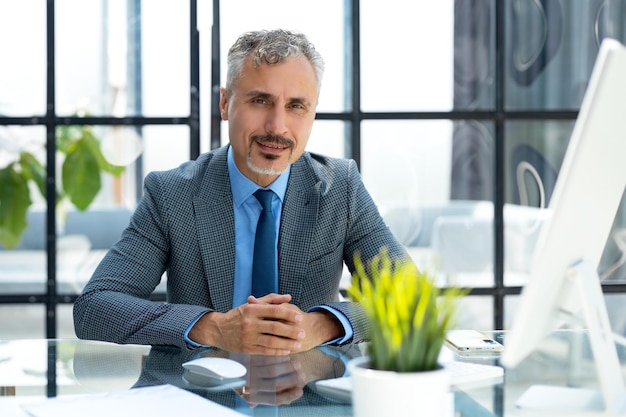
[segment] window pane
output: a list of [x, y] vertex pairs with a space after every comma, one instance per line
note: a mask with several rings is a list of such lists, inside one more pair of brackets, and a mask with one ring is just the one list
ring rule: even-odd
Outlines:
[[[542, 215], [541, 209], [548, 207], [574, 125], [574, 121], [514, 121], [506, 123], [505, 160], [505, 173], [507, 194], [507, 205], [505, 209], [505, 269], [509, 273], [505, 275], [505, 285], [520, 285], [527, 281], [532, 253], [538, 238]], [[601, 259], [598, 271], [602, 280], [626, 281], [626, 271], [624, 264], [626, 245], [625, 235], [626, 225], [626, 207], [623, 203], [619, 209]]]
[[189, 130], [188, 126], [145, 126], [143, 129], [143, 135], [145, 146], [143, 154], [143, 171], [142, 180], [150, 171], [171, 169], [190, 159], [189, 136]]
[[626, 294], [622, 293], [623, 294], [605, 294], [605, 301], [609, 315], [609, 317], [613, 331], [617, 334], [622, 335], [626, 334]]
[[[46, 290], [46, 282], [47, 266], [45, 250], [45, 225], [44, 221], [45, 212], [29, 213], [30, 226], [23, 236], [21, 245], [10, 250], [0, 246], [0, 292], [5, 295], [14, 294], [43, 294]], [[43, 320], [43, 316], [39, 318]]]
[[494, 3], [490, 0], [480, 0], [476, 1], [454, 1], [454, 110], [489, 110], [495, 108], [495, 87], [494, 83], [495, 63], [495, 22]]
[[494, 157], [495, 135], [493, 123], [489, 121], [467, 120], [453, 121], [452, 160], [450, 194], [451, 198], [457, 200], [482, 200], [493, 201], [494, 195], [494, 167], [495, 161]]
[[[141, 192], [144, 177], [151, 171], [174, 168], [183, 162], [189, 160], [188, 126], [146, 126], [141, 129], [132, 127], [112, 126], [98, 126], [93, 128], [93, 132], [101, 141], [105, 155], [112, 161], [128, 164], [120, 177], [102, 173], [102, 189], [96, 198], [86, 211], [81, 212], [69, 203], [60, 205], [57, 217], [57, 280], [58, 292], [62, 294], [79, 294], [110, 247], [121, 237], [122, 231], [126, 228]], [[44, 266], [46, 257], [42, 246], [38, 253]], [[41, 268], [41, 281], [43, 290], [45, 279], [45, 268]], [[136, 140], [135, 145], [128, 145]]]
[[[189, 2], [182, 2], [175, 0], [141, 1], [141, 55], [134, 58], [141, 61], [142, 114], [146, 116], [187, 116], [190, 111], [190, 53]], [[200, 53], [210, 54], [209, 44], [201, 46]]]
[[85, 111], [93, 115], [111, 114], [113, 88], [108, 81], [105, 39], [106, 22], [101, 2], [86, 2], [78, 0], [60, 0], [55, 3], [55, 52], [56, 104], [58, 113], [64, 115], [71, 115], [81, 111]]
[[459, 302], [459, 313], [456, 328], [463, 329], [482, 329], [486, 330], [495, 328], [494, 323], [493, 298], [490, 296], [466, 296]]
[[510, 121], [505, 126], [505, 168], [507, 195], [507, 202], [536, 207], [546, 207], [549, 202], [559, 169], [567, 148], [570, 136], [574, 125], [574, 121]]
[[420, 2], [408, 2], [404, 0], [389, 0], [384, 2], [361, 2], [361, 106], [364, 111], [426, 111], [449, 110], [453, 107], [454, 52], [454, 1]]
[[[26, 217], [27, 227], [19, 237], [19, 241], [14, 249], [8, 249], [0, 243], [0, 293], [5, 294], [25, 293], [30, 294], [42, 294], [45, 290], [47, 264], [44, 251], [46, 242], [45, 201], [38, 188], [30, 181], [28, 188], [28, 198], [34, 203], [27, 208]], [[24, 174], [18, 161], [22, 152], [27, 152], [43, 163], [45, 159], [45, 128], [41, 127], [15, 126], [0, 126], [0, 169], [12, 169], [17, 175]], [[11, 199], [2, 202], [10, 206], [15, 204], [15, 200]], [[8, 184], [1, 184], [0, 187], [6, 187]]]
[[[492, 123], [469, 120], [465, 121], [426, 121], [409, 120], [405, 121], [363, 121], [362, 168], [367, 179], [375, 189], [374, 194], [386, 192], [387, 196], [377, 195], [378, 199], [388, 200], [412, 198], [422, 204], [436, 205], [449, 200], [492, 200], [493, 192], [493, 150], [494, 144]], [[416, 188], [415, 196], [406, 195], [407, 182]], [[390, 161], [381, 165], [380, 156], [388, 157]], [[396, 182], [388, 180], [390, 172], [398, 178]], [[396, 164], [397, 160], [402, 161], [401, 165]]]
[[41, 304], [28, 304], [6, 305], [0, 305], [0, 323], [3, 323], [0, 327], [0, 339], [6, 340], [29, 339], [40, 339], [45, 338], [45, 305]]
[[306, 150], [309, 151], [333, 157], [344, 157], [346, 145], [346, 123], [340, 121], [316, 120], [314, 124], [312, 131]]
[[336, 112], [345, 109], [344, 97], [345, 65], [344, 2], [333, 0], [321, 0], [314, 2], [295, 2], [291, 0], [276, 0], [269, 3], [256, 0], [230, 0], [220, 2], [221, 24], [221, 68], [222, 86], [226, 81], [226, 57], [229, 49], [241, 33], [255, 30], [281, 28], [303, 32], [312, 42], [325, 60], [326, 66], [317, 112]]
[[374, 198], [381, 207], [403, 206], [447, 203], [450, 198], [450, 189], [453, 124], [449, 121], [427, 121], [407, 120], [405, 121], [363, 121], [362, 126], [362, 166], [363, 178]]
[[128, 7], [125, 1], [119, 0], [104, 2], [86, 2], [78, 0], [60, 0], [55, 4], [56, 20], [56, 61], [57, 112], [62, 115], [69, 115], [84, 111], [92, 115], [116, 116], [120, 117], [130, 115], [163, 116], [187, 115], [189, 111], [189, 14], [188, 3], [181, 3], [170, 0], [142, 2], [140, 12]]
[[573, 125], [573, 121], [513, 121], [507, 123], [505, 129], [505, 176], [506, 202], [504, 213], [505, 240], [504, 244], [505, 264], [505, 285], [512, 286], [522, 285], [527, 281], [533, 254], [543, 221], [541, 208], [546, 208], [549, 203], [561, 163], [565, 153]]
[[[489, 201], [450, 198], [454, 148], [453, 144], [454, 124], [450, 121], [412, 121], [365, 121], [362, 125], [362, 167], [363, 179], [391, 230], [405, 244], [416, 261], [422, 268], [436, 270], [443, 283], [474, 286], [493, 286], [493, 204]], [[385, 140], [384, 145], [380, 138], [394, 138]]]
[[513, 320], [515, 316], [516, 309], [519, 304], [519, 295], [509, 295], [504, 298], [504, 323], [503, 330], [511, 329]]
[[124, 168], [123, 174], [117, 176], [106, 173], [101, 174], [102, 186], [101, 190], [90, 207], [95, 208], [115, 209], [121, 207], [132, 207], [136, 204], [138, 188], [141, 192], [141, 178], [137, 179], [137, 164], [142, 163], [145, 149], [144, 129], [140, 127], [114, 125], [116, 126], [93, 126], [93, 133], [100, 143], [102, 153], [109, 163]]
[[507, 29], [505, 54], [507, 63], [505, 96], [506, 108], [513, 110], [553, 109], [578, 109], [583, 97], [598, 51], [599, 45], [605, 36], [625, 40], [623, 15], [626, 11], [626, 5], [622, 1], [610, 2], [599, 0], [584, 0], [582, 1], [550, 1], [546, 2], [528, 1], [505, 2], [507, 20], [505, 25]]
[[3, 60], [0, 68], [0, 115], [17, 116], [44, 115], [46, 110], [46, 1], [39, 0], [17, 2], [5, 1], [0, 3], [0, 40], [0, 56]]
[[76, 335], [74, 330], [73, 317], [73, 304], [62, 304], [57, 306], [57, 339], [75, 339]]

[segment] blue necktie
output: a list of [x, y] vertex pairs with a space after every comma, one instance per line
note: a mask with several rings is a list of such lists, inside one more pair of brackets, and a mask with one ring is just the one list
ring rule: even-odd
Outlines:
[[263, 207], [258, 221], [255, 239], [252, 272], [252, 294], [256, 297], [261, 297], [270, 293], [277, 293], [276, 239], [276, 233], [271, 201], [274, 193], [270, 190], [262, 190], [260, 189], [253, 193]]

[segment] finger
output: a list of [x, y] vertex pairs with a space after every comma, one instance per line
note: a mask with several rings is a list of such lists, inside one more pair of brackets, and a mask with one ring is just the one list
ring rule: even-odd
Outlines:
[[288, 356], [273, 357], [269, 356], [263, 356], [263, 358], [272, 359], [272, 362], [264, 364], [258, 363], [250, 364], [249, 368], [249, 372], [254, 378], [258, 378], [264, 380], [272, 380], [285, 375], [289, 375], [298, 371]]
[[306, 334], [303, 328], [293, 324], [282, 321], [278, 321], [273, 319], [267, 319], [257, 322], [257, 332], [268, 335], [299, 342], [305, 339]]
[[269, 294], [258, 298], [251, 295], [247, 298], [248, 303], [253, 304], [278, 304], [289, 303], [292, 298], [290, 294], [279, 294], [271, 293]]
[[287, 323], [296, 324], [301, 322], [304, 317], [303, 312], [296, 308], [295, 309], [289, 304], [282, 304], [278, 305], [274, 304], [246, 304], [239, 307], [241, 312], [244, 317], [254, 317], [266, 320], [283, 321]]
[[281, 352], [275, 355], [282, 356], [287, 352], [289, 354], [301, 349], [302, 344], [300, 341], [267, 334], [260, 334], [255, 337], [254, 342], [250, 344], [251, 347], [256, 353], [264, 355], [274, 355], [274, 352]]
[[250, 394], [248, 393], [241, 395], [252, 408], [259, 405], [286, 405], [291, 403], [299, 398], [303, 395], [303, 391], [301, 387], [290, 387], [292, 388], [279, 392], [269, 392]]
[[286, 389], [277, 391], [274, 395], [275, 397], [274, 401], [275, 405], [287, 405], [302, 397], [303, 393], [302, 387], [298, 386], [293, 386]]
[[283, 356], [287, 356], [291, 354], [292, 350], [288, 349], [274, 348], [270, 348], [266, 346], [258, 345], [246, 345], [242, 350], [242, 352], [252, 355]]
[[264, 393], [269, 392], [274, 392], [288, 389], [294, 386], [302, 385], [304, 383], [296, 372], [291, 372], [293, 373], [283, 375], [276, 377], [263, 377], [260, 375], [255, 375], [249, 382], [249, 392], [252, 394]]
[[252, 369], [269, 367], [274, 366], [283, 366], [287, 364], [291, 363], [291, 358], [282, 356], [278, 357], [264, 356], [253, 356], [255, 355], [249, 357], [249, 365]]

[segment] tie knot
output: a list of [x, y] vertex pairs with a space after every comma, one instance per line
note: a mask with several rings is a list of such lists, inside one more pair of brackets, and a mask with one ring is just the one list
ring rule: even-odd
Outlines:
[[272, 190], [268, 190], [258, 189], [254, 194], [254, 195], [260, 203], [262, 205], [263, 209], [267, 211], [272, 212], [272, 205], [271, 205], [273, 194], [274, 194]]

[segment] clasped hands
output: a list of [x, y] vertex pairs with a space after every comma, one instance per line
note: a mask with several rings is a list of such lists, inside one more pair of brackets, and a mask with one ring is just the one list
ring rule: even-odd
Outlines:
[[345, 367], [341, 361], [316, 349], [307, 352], [286, 356], [261, 356], [257, 355], [247, 356], [243, 359], [248, 370], [246, 377], [246, 386], [235, 389], [236, 393], [246, 401], [251, 408], [259, 405], [287, 405], [303, 396], [305, 386], [309, 383], [316, 380], [336, 377], [342, 375], [345, 371]]
[[324, 311], [304, 312], [290, 302], [291, 294], [271, 294], [258, 298], [250, 295], [246, 303], [224, 313], [213, 311], [202, 316], [190, 331], [189, 336], [195, 342], [233, 352], [239, 352], [254, 355], [269, 355], [282, 356], [307, 351], [321, 344], [342, 336], [344, 332], [342, 326], [332, 314]]

